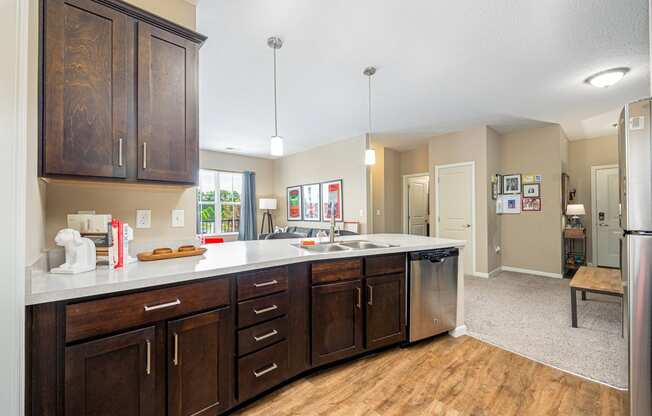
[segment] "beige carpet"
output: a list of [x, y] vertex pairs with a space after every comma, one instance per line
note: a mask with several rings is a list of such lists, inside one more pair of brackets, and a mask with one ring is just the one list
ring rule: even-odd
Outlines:
[[503, 272], [497, 276], [489, 279], [465, 276], [465, 320], [470, 335], [498, 346], [541, 362], [618, 388], [627, 388], [627, 355], [626, 342], [621, 336], [621, 307], [619, 298], [588, 294], [588, 301], [582, 301], [578, 293], [578, 328], [571, 328], [569, 280], [541, 277], [509, 272]]

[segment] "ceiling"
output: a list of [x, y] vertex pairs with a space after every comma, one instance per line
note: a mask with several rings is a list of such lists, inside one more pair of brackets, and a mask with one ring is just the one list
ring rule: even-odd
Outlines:
[[[367, 131], [367, 81], [361, 70], [372, 64], [379, 68], [373, 79], [373, 130], [380, 140], [399, 150], [412, 148], [431, 135], [487, 124], [502, 133], [524, 127], [560, 123], [570, 139], [595, 137], [616, 132], [612, 124], [624, 102], [649, 95], [648, 0], [549, 0], [543, 1], [479, 0], [340, 0], [322, 1], [290, 0], [211, 0], [198, 3], [197, 29], [209, 37], [200, 54], [200, 146], [204, 148], [267, 157], [273, 128], [272, 50], [266, 46], [267, 37], [278, 34], [285, 43], [278, 52], [279, 106], [279, 134], [285, 138], [286, 155], [363, 134]], [[583, 82], [586, 77], [604, 69], [622, 66], [633, 68], [623, 80], [610, 88], [598, 89]]]

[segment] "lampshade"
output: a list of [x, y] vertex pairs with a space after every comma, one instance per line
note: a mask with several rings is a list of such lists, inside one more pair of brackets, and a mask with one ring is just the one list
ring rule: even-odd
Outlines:
[[277, 209], [277, 200], [273, 198], [260, 198], [259, 201], [259, 209], [264, 210], [273, 210]]
[[569, 204], [567, 207], [566, 211], [566, 215], [571, 216], [582, 216], [586, 214], [585, 209], [583, 204]]
[[367, 166], [373, 165], [376, 163], [376, 159], [375, 150], [373, 149], [366, 149], [365, 152], [365, 165], [369, 165]]

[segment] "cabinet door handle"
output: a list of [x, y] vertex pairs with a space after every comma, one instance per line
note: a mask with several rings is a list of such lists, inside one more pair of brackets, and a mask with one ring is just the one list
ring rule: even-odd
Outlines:
[[369, 296], [368, 305], [371, 306], [373, 305], [373, 286], [370, 285], [368, 286], [369, 290]]
[[151, 374], [151, 342], [150, 340], [146, 340], [146, 374], [149, 375]]
[[173, 335], [174, 341], [174, 346], [173, 363], [176, 367], [178, 365], [179, 343], [179, 338], [178, 333], [175, 332]]
[[269, 281], [261, 283], [255, 283], [253, 284], [255, 288], [270, 286], [278, 284], [278, 281], [276, 280], [273, 280]]
[[278, 367], [279, 366], [275, 363], [272, 364], [272, 365], [265, 369], [258, 372], [254, 370], [253, 373], [256, 378], [258, 378], [264, 375], [277, 369]]
[[118, 164], [121, 168], [123, 165], [123, 139], [121, 138], [119, 138], [119, 157]]
[[253, 337], [256, 342], [258, 342], [276, 335], [278, 334], [277, 330], [273, 330], [270, 332], [260, 336], [256, 336], [254, 335]]
[[144, 308], [145, 312], [147, 312], [162, 309], [180, 305], [181, 303], [180, 299], [176, 299], [175, 301], [159, 304], [153, 306], [145, 305]]
[[255, 309], [253, 310], [256, 315], [262, 314], [268, 312], [278, 309], [277, 305], [273, 305], [271, 306], [266, 308], [260, 309]]
[[361, 288], [357, 287], [359, 288], [356, 288], [357, 296], [357, 303], [356, 307], [359, 308], [361, 308], [361, 303], [362, 297], [361, 292]]
[[145, 141], [143, 144], [143, 169], [147, 169], [147, 144]]

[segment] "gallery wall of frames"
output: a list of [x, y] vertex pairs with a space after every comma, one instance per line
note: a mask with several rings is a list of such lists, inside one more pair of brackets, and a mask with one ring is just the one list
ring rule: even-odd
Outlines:
[[542, 206], [541, 190], [542, 182], [542, 176], [535, 174], [513, 174], [503, 175], [497, 174], [491, 177], [492, 187], [492, 199], [496, 200], [496, 214], [519, 214], [522, 212], [542, 212]]
[[343, 179], [337, 179], [318, 183], [313, 183], [286, 187], [287, 221], [304, 221], [313, 222], [330, 221], [333, 215], [336, 222], [343, 222]]

